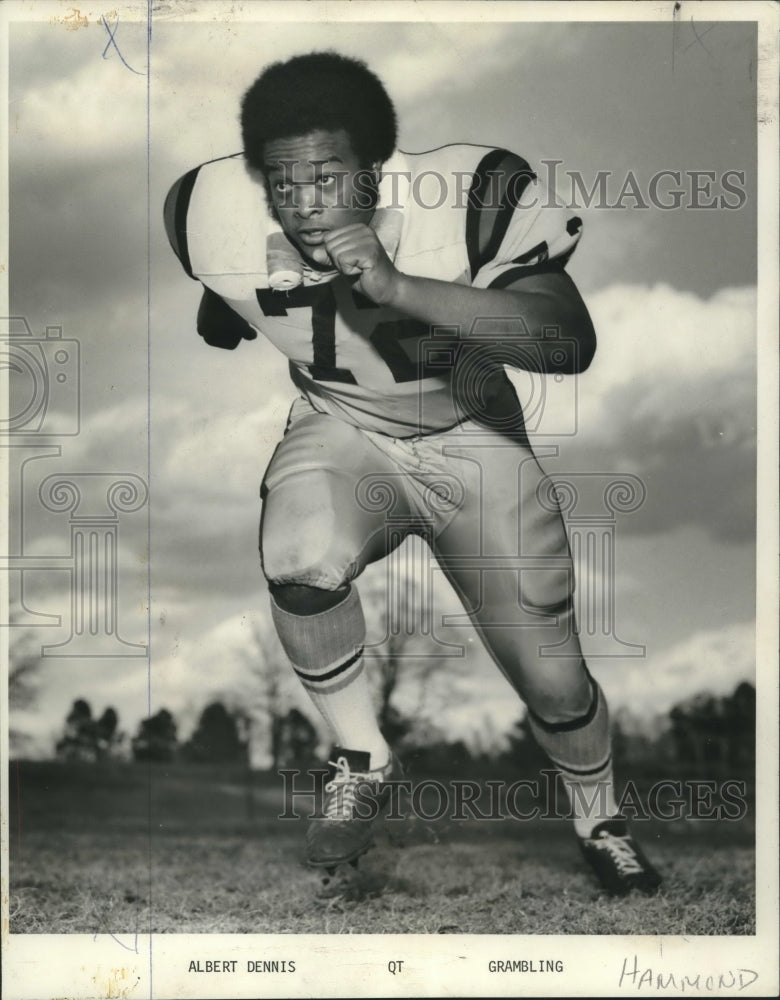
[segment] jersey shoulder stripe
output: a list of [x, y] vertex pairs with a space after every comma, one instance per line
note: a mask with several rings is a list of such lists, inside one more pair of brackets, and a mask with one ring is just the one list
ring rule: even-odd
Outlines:
[[[521, 176], [510, 167], [511, 173], [507, 183], [506, 204], [494, 226], [486, 251], [481, 255], [479, 270], [471, 277], [474, 287], [495, 287], [494, 280], [507, 271], [512, 269], [515, 278], [521, 278], [520, 267], [535, 268], [553, 261], [558, 268], [563, 268], [574, 251], [581, 236], [582, 220], [557, 201], [556, 196], [528, 168]], [[519, 176], [522, 182], [518, 184], [511, 178]], [[484, 209], [474, 208], [484, 215]]]
[[495, 257], [506, 235], [519, 200], [528, 185], [536, 176], [526, 161], [505, 149], [498, 148], [486, 153], [477, 167], [469, 193], [466, 223], [466, 240], [472, 279], [483, 265]]
[[490, 177], [494, 172], [504, 155], [505, 151], [500, 149], [494, 149], [487, 153], [480, 162], [474, 175], [469, 192], [466, 222], [466, 243], [472, 279], [486, 259], [480, 249], [480, 218], [479, 207], [484, 204], [490, 183]]
[[259, 240], [265, 248], [264, 221], [268, 218], [262, 181], [250, 172], [242, 152], [202, 163], [186, 174], [173, 185], [166, 199], [164, 213], [167, 235], [188, 276], [199, 278], [216, 274], [239, 274], [246, 270], [248, 259], [255, 256]]
[[171, 246], [188, 276], [195, 277], [192, 270], [189, 252], [187, 229], [187, 218], [191, 197], [201, 166], [199, 166], [189, 171], [173, 184], [165, 200], [163, 213], [166, 232]]
[[534, 268], [553, 260], [563, 268], [580, 239], [582, 221], [559, 202], [521, 155], [502, 147], [455, 144], [419, 154], [405, 154], [410, 169], [412, 197], [406, 208], [403, 235], [397, 263], [400, 270], [422, 276], [462, 282], [486, 289], [504, 272], [511, 269], [516, 278], [520, 267]]

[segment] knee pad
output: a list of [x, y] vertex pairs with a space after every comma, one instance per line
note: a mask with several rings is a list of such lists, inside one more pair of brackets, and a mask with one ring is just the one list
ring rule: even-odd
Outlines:
[[357, 553], [352, 552], [352, 542], [347, 533], [342, 531], [329, 482], [332, 473], [325, 470], [309, 470], [290, 475], [269, 490], [264, 501], [260, 542], [261, 562], [266, 579], [276, 584], [296, 584], [332, 590], [341, 588], [357, 574]]
[[292, 584], [276, 584], [269, 581], [269, 592], [276, 605], [282, 610], [295, 615], [314, 615], [326, 611], [340, 603], [348, 595], [349, 587], [334, 591], [304, 585]]

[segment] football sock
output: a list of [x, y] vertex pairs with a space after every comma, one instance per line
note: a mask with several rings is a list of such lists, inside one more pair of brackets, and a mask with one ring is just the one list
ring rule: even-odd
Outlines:
[[575, 832], [581, 837], [588, 837], [596, 825], [606, 819], [617, 816], [619, 811], [615, 800], [608, 712], [605, 698], [597, 682], [591, 677], [592, 700], [589, 709], [582, 717], [562, 723], [548, 723], [529, 710], [529, 725], [538, 743], [561, 773], [574, 817]]
[[338, 604], [320, 613], [305, 615], [293, 614], [281, 608], [272, 594], [271, 601], [272, 616], [282, 645], [311, 700], [328, 725], [336, 743], [345, 748], [369, 753], [371, 769], [384, 766], [390, 758], [390, 751], [379, 729], [364, 668], [362, 653], [365, 639], [365, 625], [361, 603], [356, 590], [350, 589]]
[[580, 778], [574, 778], [562, 771], [562, 775], [574, 816], [574, 827], [578, 836], [585, 838], [590, 836], [595, 826], [607, 819], [618, 816], [619, 810], [615, 799], [613, 774], [611, 764], [597, 781]]

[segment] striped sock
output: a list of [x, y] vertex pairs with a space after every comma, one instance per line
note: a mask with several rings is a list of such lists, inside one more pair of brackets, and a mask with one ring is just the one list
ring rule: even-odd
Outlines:
[[326, 611], [312, 615], [296, 615], [284, 610], [271, 598], [272, 616], [281, 642], [297, 674], [313, 703], [329, 726], [335, 742], [346, 749], [369, 752], [371, 769], [384, 766], [390, 758], [390, 751], [378, 727], [362, 657], [365, 629], [362, 607], [356, 590], [351, 588], [344, 600]]
[[607, 704], [602, 691], [596, 681], [591, 677], [592, 700], [588, 711], [580, 718], [558, 724], [546, 722], [529, 710], [529, 725], [538, 743], [561, 772], [574, 816], [575, 830], [580, 837], [588, 837], [596, 825], [606, 819], [617, 816], [619, 811], [615, 800]]

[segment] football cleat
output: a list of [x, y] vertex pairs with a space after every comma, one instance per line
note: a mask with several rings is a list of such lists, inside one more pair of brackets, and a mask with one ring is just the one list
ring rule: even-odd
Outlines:
[[385, 767], [369, 770], [370, 756], [367, 752], [334, 748], [333, 759], [329, 763], [332, 769], [330, 780], [325, 785], [322, 807], [323, 817], [311, 819], [307, 832], [307, 860], [310, 865], [330, 869], [349, 862], [354, 863], [373, 845], [372, 830], [373, 821], [385, 807], [390, 799], [391, 787], [386, 783], [401, 776], [400, 764], [393, 754]]
[[616, 896], [627, 895], [633, 888], [648, 894], [655, 892], [663, 880], [628, 832], [626, 822], [618, 818], [605, 821], [597, 825], [588, 838], [579, 838], [583, 856], [593, 869], [606, 892]]

